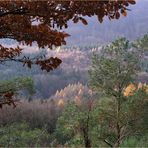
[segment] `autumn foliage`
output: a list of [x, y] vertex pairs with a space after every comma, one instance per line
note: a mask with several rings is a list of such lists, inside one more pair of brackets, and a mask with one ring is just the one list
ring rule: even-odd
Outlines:
[[148, 93], [148, 86], [145, 82], [143, 85], [140, 81], [137, 86], [133, 84], [132, 83], [127, 86], [124, 91], [124, 96], [128, 97], [134, 95], [134, 93], [135, 93], [140, 89], [141, 89], [147, 93]]

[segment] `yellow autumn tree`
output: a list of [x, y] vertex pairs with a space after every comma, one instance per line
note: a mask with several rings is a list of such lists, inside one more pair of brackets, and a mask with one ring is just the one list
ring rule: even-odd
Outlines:
[[63, 99], [59, 99], [58, 103], [56, 104], [60, 107], [63, 107], [64, 105], [64, 100]]
[[128, 97], [129, 96], [133, 95], [133, 94], [136, 89], [135, 85], [133, 84], [129, 84], [126, 88], [124, 92], [124, 96]]
[[147, 94], [148, 92], [148, 86], [145, 82], [144, 84], [140, 82], [139, 82], [136, 88], [136, 85], [132, 84], [132, 83], [127, 86], [124, 91], [124, 96], [128, 97], [129, 96], [133, 95], [134, 93], [135, 92], [139, 90], [139, 89], [143, 89]]

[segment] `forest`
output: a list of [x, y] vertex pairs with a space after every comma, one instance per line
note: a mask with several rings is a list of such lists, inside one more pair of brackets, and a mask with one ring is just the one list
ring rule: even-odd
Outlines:
[[[12, 68], [7, 70], [1, 70], [5, 73], [1, 73], [1, 81], [0, 85], [1, 91], [11, 88], [16, 92], [16, 97], [19, 101], [16, 103], [16, 107], [8, 106], [3, 107], [0, 113], [0, 131], [1, 135], [0, 140], [0, 146], [15, 147], [21, 146], [25, 147], [36, 146], [40, 147], [44, 146], [57, 147], [61, 146], [68, 147], [76, 146], [81, 147], [85, 146], [88, 147], [139, 147], [143, 146], [147, 147], [147, 112], [148, 86], [146, 81], [148, 68], [147, 52], [148, 46], [148, 36], [146, 35], [141, 39], [131, 42], [124, 38], [120, 38], [105, 46], [98, 50], [92, 51], [92, 49], [87, 50], [93, 52], [88, 52], [85, 56], [91, 57], [89, 61], [82, 64], [81, 61], [75, 60], [83, 65], [78, 65], [69, 59], [63, 64], [68, 64], [73, 63], [75, 67], [69, 71], [68, 66], [61, 67], [48, 75], [46, 72], [41, 72], [37, 67], [33, 67], [30, 71], [26, 70], [18, 63], [10, 63]], [[84, 49], [79, 48], [79, 52], [74, 52], [80, 60], [86, 59], [80, 54]], [[60, 84], [53, 83], [58, 80]], [[1, 65], [1, 69], [4, 68], [5, 65]], [[52, 83], [52, 90], [50, 90], [50, 86]], [[10, 70], [12, 75], [9, 74], [8, 70]], [[70, 54], [74, 54], [72, 49]], [[89, 62], [89, 68], [81, 68], [84, 67], [88, 67]], [[67, 49], [63, 49], [62, 53]], [[10, 65], [6, 62], [6, 66]], [[80, 66], [80, 70], [78, 70], [78, 66]]]
[[[134, 15], [136, 21], [135, 28], [138, 32], [133, 32], [131, 25], [131, 21], [128, 16], [132, 13], [143, 12], [144, 3], [138, 6], [139, 3], [134, 0], [117, 1], [77, 1], [73, 0], [67, 1], [8, 1], [0, 2], [0, 101], [0, 147], [83, 147], [90, 148], [96, 147], [101, 148], [105, 147], [122, 148], [127, 147], [144, 148], [148, 147], [148, 118], [147, 114], [148, 110], [148, 36], [145, 16]], [[123, 25], [123, 18], [130, 21], [127, 25], [128, 29]], [[111, 23], [111, 21], [118, 21], [117, 24]], [[99, 24], [100, 30], [97, 29], [96, 24]], [[136, 11], [131, 12], [134, 8], [134, 4]], [[94, 17], [98, 18], [96, 23]], [[86, 33], [82, 33], [83, 29]]]

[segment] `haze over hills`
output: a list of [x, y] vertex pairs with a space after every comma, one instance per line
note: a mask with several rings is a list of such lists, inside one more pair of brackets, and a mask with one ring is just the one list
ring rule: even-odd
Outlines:
[[137, 39], [147, 33], [148, 33], [148, 7], [148, 1], [146, 0], [140, 0], [136, 2], [138, 3], [137, 4], [130, 7], [131, 11], [128, 11], [128, 13], [126, 17], [122, 17], [118, 20], [113, 20], [111, 21], [106, 18], [105, 19], [103, 23], [99, 23], [97, 19], [97, 17], [88, 18], [88, 24], [89, 25], [85, 26], [81, 23], [76, 24], [70, 23], [69, 28], [64, 30], [67, 32], [71, 35], [67, 40], [67, 45], [82, 45], [87, 44], [85, 45], [92, 44], [109, 42], [119, 37], [123, 36], [131, 40]]

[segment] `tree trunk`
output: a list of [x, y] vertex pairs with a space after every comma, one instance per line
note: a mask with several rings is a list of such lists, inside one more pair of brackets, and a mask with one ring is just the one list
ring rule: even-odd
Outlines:
[[117, 100], [117, 121], [116, 125], [117, 135], [117, 140], [114, 146], [115, 148], [119, 148], [120, 144], [121, 140], [120, 142], [121, 134], [120, 136], [121, 132], [120, 125], [120, 119], [119, 121], [120, 117], [120, 112], [121, 106], [120, 99], [121, 99], [119, 95], [119, 98]]
[[118, 122], [117, 124], [117, 141], [115, 145], [115, 147], [119, 148], [120, 144], [120, 127]]
[[91, 148], [91, 141], [88, 134], [88, 129], [87, 128], [83, 128], [83, 134], [85, 146], [87, 148]]

